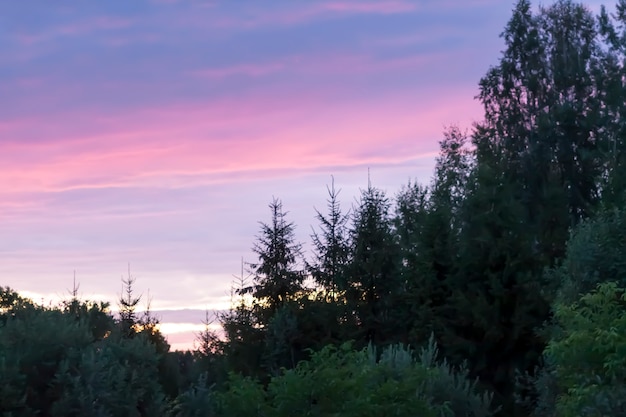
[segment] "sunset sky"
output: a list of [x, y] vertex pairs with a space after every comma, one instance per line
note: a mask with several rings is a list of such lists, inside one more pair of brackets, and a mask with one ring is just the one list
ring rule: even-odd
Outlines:
[[75, 270], [82, 298], [115, 301], [129, 262], [138, 293], [150, 294], [174, 349], [189, 346], [206, 309], [227, 308], [232, 275], [239, 274], [241, 259], [255, 261], [251, 249], [261, 221], [269, 221], [268, 202], [280, 197], [301, 241], [308, 244], [316, 208], [325, 209], [326, 186], [334, 175], [344, 209], [349, 209], [366, 183], [369, 169], [373, 186], [386, 190], [391, 198], [410, 179], [428, 183], [444, 127], [454, 124], [466, 129], [483, 114], [475, 98], [479, 78], [496, 62], [503, 44], [499, 36], [510, 15], [514, 1], [493, 0], [265, 1], [139, 0], [77, 1], [34, 0], [26, 2], [4, 1], [0, 9], [0, 285], [9, 286], [41, 303], [67, 298]]

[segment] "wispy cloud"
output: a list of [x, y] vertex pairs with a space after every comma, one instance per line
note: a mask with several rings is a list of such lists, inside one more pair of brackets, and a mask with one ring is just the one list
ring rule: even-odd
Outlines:
[[446, 52], [434, 53], [404, 56], [395, 58], [388, 58], [378, 57], [372, 54], [353, 54], [337, 53], [314, 56], [296, 55], [268, 62], [237, 64], [229, 66], [208, 68], [195, 70], [190, 72], [193, 77], [209, 79], [217, 79], [240, 76], [255, 77], [273, 76], [278, 73], [292, 77], [305, 75], [316, 76], [332, 75], [337, 76], [351, 76], [391, 72], [415, 70], [429, 66], [433, 66], [449, 57]]
[[223, 27], [247, 29], [270, 26], [271, 25], [290, 26], [337, 17], [345, 17], [371, 14], [386, 15], [413, 12], [419, 8], [414, 2], [399, 0], [375, 1], [336, 1], [308, 3], [294, 7], [294, 3], [282, 3], [282, 7], [268, 11], [266, 6], [249, 10], [247, 17], [235, 16], [223, 16], [217, 19], [213, 23]]
[[[106, 188], [187, 184], [193, 178], [209, 181], [238, 178], [244, 179], [263, 171], [316, 169], [320, 167], [375, 163], [398, 162], [416, 157], [420, 151], [419, 138], [438, 137], [443, 125], [453, 121], [454, 104], [434, 111], [424, 97], [394, 96], [371, 102], [365, 101], [357, 106], [337, 103], [330, 106], [322, 100], [309, 110], [314, 101], [304, 106], [287, 101], [274, 103], [274, 111], [261, 96], [256, 103], [248, 98], [247, 109], [231, 107], [232, 112], [212, 114], [212, 109], [227, 108], [226, 104], [212, 103], [201, 111], [177, 107], [160, 109], [128, 116], [128, 124], [121, 122], [122, 130], [90, 137], [90, 131], [76, 131], [76, 139], [60, 137], [39, 143], [15, 142], [7, 147], [2, 158], [4, 173], [0, 180], [3, 192], [55, 192], [86, 188]], [[447, 102], [457, 92], [438, 93], [428, 101]], [[282, 108], [295, 110], [299, 111], [272, 117], [272, 112]], [[365, 161], [361, 149], [370, 149], [369, 157]], [[316, 108], [318, 113], [312, 120], [309, 112]], [[432, 120], [441, 120], [440, 125], [432, 125]], [[90, 119], [87, 114], [80, 119]]]
[[192, 71], [191, 75], [203, 78], [222, 78], [232, 76], [237, 76], [242, 75], [256, 77], [271, 74], [279, 71], [285, 69], [285, 64], [280, 62], [274, 62], [276, 63], [256, 64], [242, 64], [218, 68], [209, 68], [201, 70]]
[[131, 27], [134, 22], [132, 19], [109, 16], [98, 16], [96, 17], [60, 24], [36, 31], [32, 29], [15, 33], [14, 38], [23, 46], [31, 46], [37, 43], [53, 41], [60, 37], [75, 36], [84, 36], [95, 32], [104, 31], [115, 31]]
[[406, 1], [380, 1], [376, 2], [358, 1], [337, 1], [333, 2], [325, 3], [319, 6], [319, 10], [327, 10], [335, 12], [348, 13], [394, 14], [417, 10], [417, 6], [415, 3]]

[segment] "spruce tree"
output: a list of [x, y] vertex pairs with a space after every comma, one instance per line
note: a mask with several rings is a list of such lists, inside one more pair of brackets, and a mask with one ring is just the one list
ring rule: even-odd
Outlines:
[[397, 270], [397, 246], [390, 214], [390, 203], [384, 192], [368, 184], [368, 188], [362, 191], [358, 207], [354, 209], [352, 227], [350, 231], [352, 247], [348, 272], [348, 281], [347, 302], [354, 315], [358, 320], [356, 338], [376, 344], [390, 342], [399, 334], [398, 327], [403, 327], [405, 323], [400, 323], [394, 315], [396, 311], [394, 308], [399, 296], [405, 289], [401, 284]]
[[137, 306], [141, 299], [141, 296], [136, 297], [133, 286], [136, 280], [130, 273], [130, 264], [128, 267], [128, 274], [126, 278], [122, 278], [122, 293], [119, 298], [118, 301], [120, 324], [123, 334], [127, 337], [131, 337], [135, 334], [137, 330], [136, 326], [138, 322], [138, 317], [136, 311]]
[[327, 187], [328, 195], [327, 206], [328, 210], [326, 216], [316, 209], [316, 218], [319, 223], [319, 232], [314, 230], [311, 237], [313, 242], [314, 260], [307, 265], [312, 277], [321, 288], [324, 296], [329, 301], [336, 299], [346, 288], [345, 268], [348, 262], [349, 252], [348, 232], [347, 225], [350, 218], [348, 213], [342, 213], [338, 198], [340, 191], [335, 189], [334, 177], [331, 186]]
[[451, 291], [450, 278], [456, 267], [456, 262], [459, 251], [459, 240], [463, 219], [461, 212], [466, 196], [468, 179], [473, 165], [473, 160], [466, 144], [468, 136], [455, 127], [451, 127], [444, 133], [444, 138], [440, 143], [440, 153], [436, 161], [435, 173], [431, 186], [427, 188], [414, 183], [403, 188], [396, 198], [397, 205], [394, 223], [397, 236], [399, 240], [399, 253], [398, 266], [403, 288], [402, 302], [398, 307], [403, 317], [402, 322], [409, 324], [407, 341], [415, 345], [423, 344], [434, 330], [437, 335], [441, 326], [442, 311], [447, 305]]
[[301, 244], [297, 243], [295, 237], [295, 227], [293, 223], [286, 220], [286, 214], [283, 210], [281, 200], [273, 199], [269, 206], [271, 213], [271, 223], [261, 223], [261, 234], [257, 237], [257, 241], [254, 245], [253, 250], [258, 256], [258, 262], [250, 264], [250, 269], [253, 276], [254, 283], [249, 289], [256, 302], [255, 309], [257, 323], [260, 327], [267, 325], [278, 309], [291, 301], [296, 300], [304, 289], [303, 285], [305, 274], [298, 268], [301, 261]]
[[229, 310], [218, 314], [218, 320], [224, 331], [225, 339], [221, 348], [229, 370], [248, 376], [257, 375], [260, 370], [261, 355], [263, 348], [263, 331], [257, 326], [252, 304], [248, 299], [251, 288], [248, 281], [249, 276], [244, 276], [244, 263], [242, 258], [241, 265], [241, 275], [235, 277], [235, 281], [231, 289], [231, 306]]

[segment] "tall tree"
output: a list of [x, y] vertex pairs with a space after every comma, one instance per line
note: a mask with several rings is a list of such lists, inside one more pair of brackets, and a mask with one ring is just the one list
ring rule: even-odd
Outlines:
[[312, 237], [314, 256], [314, 260], [307, 265], [313, 279], [323, 290], [323, 296], [330, 302], [346, 289], [345, 269], [348, 262], [349, 252], [348, 232], [347, 225], [350, 217], [349, 213], [342, 213], [338, 198], [340, 191], [335, 189], [333, 177], [331, 186], [327, 187], [328, 195], [327, 205], [328, 211], [326, 216], [316, 209], [316, 217], [319, 223], [320, 232], [313, 231]]
[[261, 223], [261, 233], [252, 249], [258, 256], [258, 262], [249, 264], [254, 281], [249, 290], [256, 301], [256, 313], [259, 326], [267, 325], [277, 310], [288, 302], [294, 300], [300, 295], [304, 288], [303, 284], [305, 275], [299, 268], [301, 260], [301, 244], [296, 242], [294, 224], [286, 220], [287, 213], [283, 211], [282, 202], [275, 198], [269, 205], [272, 214], [270, 223]]
[[533, 231], [541, 252], [549, 262], [563, 255], [568, 228], [590, 214], [598, 198], [598, 180], [602, 174], [599, 149], [600, 133], [598, 123], [601, 104], [598, 99], [596, 76], [599, 51], [594, 17], [585, 7], [567, 0], [562, 0], [547, 8], [540, 8], [539, 14], [533, 14], [529, 0], [519, 0], [503, 35], [506, 46], [498, 65], [492, 67], [481, 81], [479, 98], [485, 109], [485, 119], [478, 127], [480, 134], [474, 138], [479, 162], [485, 152], [487, 159], [492, 159], [492, 155], [500, 155], [503, 168], [518, 180], [514, 183], [517, 195], [529, 213], [527, 228]]
[[128, 274], [126, 278], [122, 277], [122, 292], [118, 300], [120, 323], [124, 335], [131, 338], [137, 331], [136, 325], [138, 322], [138, 317], [136, 311], [137, 306], [141, 299], [141, 296], [136, 297], [133, 286], [136, 280], [130, 273], [130, 265], [128, 265]]
[[347, 269], [350, 252], [348, 224], [351, 214], [342, 212], [338, 197], [341, 190], [336, 189], [333, 177], [332, 182], [328, 187], [327, 212], [323, 213], [316, 209], [316, 217], [319, 226], [311, 235], [312, 243], [313, 259], [306, 264], [308, 273], [318, 286], [314, 289], [316, 297], [303, 297], [300, 301], [301, 308], [298, 313], [298, 325], [300, 329], [302, 347], [316, 350], [326, 345], [345, 340], [346, 324], [353, 322], [354, 316], [347, 310], [345, 301], [347, 285]]
[[604, 57], [594, 17], [584, 6], [568, 0], [561, 0], [534, 13], [528, 0], [519, 0], [503, 33], [505, 49], [497, 65], [491, 68], [481, 81], [479, 98], [485, 109], [485, 120], [478, 124], [472, 136], [475, 160], [462, 209], [458, 255], [452, 281], [453, 295], [450, 299], [444, 345], [446, 353], [459, 360], [468, 359], [473, 373], [496, 388], [507, 413], [524, 413], [514, 407], [511, 400], [513, 374], [518, 371], [530, 370], [538, 361], [545, 341], [534, 332], [550, 315], [549, 300], [546, 296], [546, 276], [541, 272], [564, 255], [569, 229], [596, 211], [605, 176], [607, 130], [603, 120], [619, 115], [616, 99], [612, 108], [602, 101], [611, 95], [606, 88], [618, 78], [607, 79], [602, 66], [617, 59]]
[[368, 188], [362, 191], [358, 207], [354, 211], [351, 232], [352, 248], [348, 273], [349, 287], [347, 294], [348, 307], [352, 308], [359, 322], [358, 339], [378, 343], [390, 342], [398, 334], [397, 327], [405, 325], [395, 320], [393, 308], [399, 294], [405, 289], [401, 286], [397, 270], [397, 247], [390, 214], [390, 203], [384, 192], [368, 184]]
[[401, 190], [396, 199], [397, 204], [394, 224], [399, 244], [398, 269], [404, 289], [402, 306], [403, 322], [410, 323], [406, 341], [414, 345], [424, 344], [434, 330], [437, 334], [441, 326], [441, 309], [447, 304], [450, 293], [449, 280], [454, 270], [458, 254], [459, 238], [462, 222], [461, 210], [466, 197], [467, 182], [473, 165], [472, 155], [466, 145], [467, 135], [455, 127], [451, 127], [444, 133], [444, 138], [440, 143], [440, 153], [436, 162], [435, 173], [430, 189], [411, 182]]
[[599, 22], [599, 31], [606, 48], [602, 48], [599, 61], [600, 65], [596, 73], [596, 87], [598, 98], [602, 103], [600, 110], [599, 126], [602, 140], [598, 142], [604, 156], [602, 194], [604, 204], [608, 207], [622, 207], [626, 201], [626, 133], [626, 88], [626, 46], [626, 0], [619, 0], [616, 5], [615, 13], [609, 14], [604, 6], [602, 6]]
[[235, 282], [231, 290], [231, 306], [229, 310], [218, 314], [218, 320], [224, 331], [225, 337], [222, 348], [229, 370], [248, 376], [257, 375], [260, 370], [261, 356], [263, 348], [263, 337], [262, 330], [258, 328], [254, 315], [253, 305], [249, 294], [252, 288], [248, 283], [249, 276], [244, 275], [244, 263], [242, 258], [241, 265], [241, 274], [235, 277]]
[[542, 282], [541, 267], [537, 262], [531, 234], [527, 232], [527, 220], [524, 205], [517, 197], [514, 179], [507, 178], [494, 160], [491, 164], [479, 163], [468, 188], [468, 195], [463, 211], [463, 221], [454, 273], [447, 279], [451, 294], [442, 312], [445, 330], [441, 336], [444, 354], [456, 363], [467, 361], [472, 373], [496, 392], [497, 401], [505, 406], [504, 411], [508, 415], [517, 415], [512, 399], [516, 371], [532, 370], [539, 360], [545, 342], [535, 335], [535, 329], [547, 319], [549, 314], [549, 304], [542, 296]]
[[393, 220], [394, 230], [398, 243], [397, 270], [398, 278], [405, 290], [399, 294], [400, 300], [397, 306], [401, 315], [400, 322], [406, 323], [405, 334], [401, 342], [417, 346], [423, 344], [433, 332], [436, 326], [436, 318], [433, 304], [437, 304], [435, 267], [434, 262], [434, 240], [439, 230], [431, 229], [430, 195], [427, 188], [411, 182], [402, 188], [396, 197], [396, 208]]

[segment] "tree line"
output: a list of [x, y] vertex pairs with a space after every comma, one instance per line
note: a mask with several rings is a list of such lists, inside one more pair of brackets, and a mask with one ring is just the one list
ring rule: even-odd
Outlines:
[[253, 247], [256, 258], [235, 284], [231, 309], [217, 317], [225, 336], [207, 330], [198, 335], [199, 348], [192, 352], [171, 352], [153, 316], [137, 317], [130, 273], [120, 300], [122, 314], [114, 319], [106, 304], [72, 300], [56, 307], [39, 307], [7, 287], [0, 292], [0, 411], [6, 416], [127, 416], [412, 416], [585, 416], [626, 415], [626, 148], [626, 0], [619, 0], [611, 14], [604, 7], [597, 16], [582, 4], [566, 0], [534, 9], [528, 0], [519, 0], [502, 34], [505, 50], [480, 81], [478, 99], [484, 107], [484, 118], [466, 131], [454, 126], [444, 132], [432, 180], [427, 185], [409, 181], [394, 197], [368, 182], [357, 202], [346, 210], [333, 181], [328, 187], [327, 208], [317, 212], [308, 257], [279, 198], [269, 202], [270, 221], [263, 222]]

